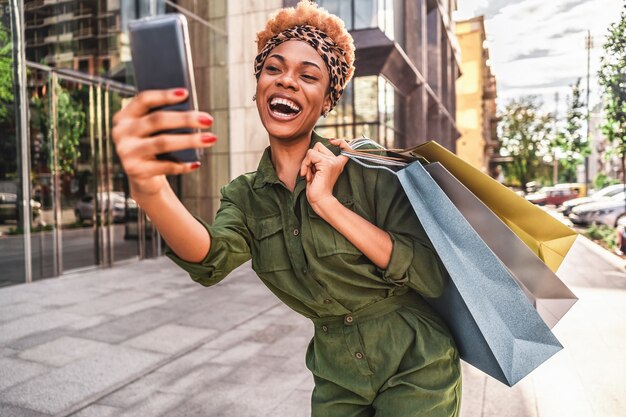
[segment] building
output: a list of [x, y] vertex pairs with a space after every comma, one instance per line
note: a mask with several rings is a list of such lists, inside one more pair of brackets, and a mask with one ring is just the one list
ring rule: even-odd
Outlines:
[[[12, 38], [14, 49], [1, 48], [0, 67], [7, 70], [0, 78], [0, 242], [0, 285], [30, 281], [157, 255], [162, 252], [161, 241], [147, 219], [129, 196], [127, 181], [110, 136], [112, 115], [135, 93], [130, 52], [126, 26], [130, 20], [156, 14], [179, 11], [188, 16], [197, 89], [202, 92], [198, 100], [200, 109], [213, 112], [217, 132], [228, 144], [228, 90], [225, 82], [227, 62], [226, 0], [212, 0], [208, 2], [149, 0], [0, 0], [0, 45]], [[230, 176], [204, 171], [184, 178], [171, 178], [172, 186], [186, 205], [200, 215], [210, 216], [214, 212], [202, 202], [217, 193], [217, 185], [206, 187], [212, 180], [226, 182]], [[228, 153], [219, 148], [205, 155], [205, 166], [216, 167], [213, 161]]]
[[[163, 251], [157, 233], [129, 195], [127, 181], [111, 140], [111, 117], [135, 93], [126, 25], [129, 20], [158, 13], [179, 12], [187, 15], [200, 109], [211, 112], [215, 120], [212, 130], [220, 137], [217, 145], [203, 155], [202, 169], [182, 177], [169, 178], [174, 190], [191, 213], [210, 220], [219, 206], [220, 186], [242, 173], [255, 170], [268, 141], [252, 99], [256, 83], [252, 70], [256, 52], [255, 35], [275, 9], [296, 4], [296, 0], [239, 1], [143, 0], [0, 0], [0, 39], [15, 39], [13, 51], [1, 58], [16, 81], [0, 85], [11, 94], [0, 94], [7, 112], [0, 112], [0, 202], [11, 212], [6, 219], [0, 217], [0, 285], [30, 281], [157, 255]], [[322, 0], [318, 3], [343, 18], [353, 34], [357, 48], [355, 79], [336, 108], [317, 128], [322, 135], [350, 138], [366, 135], [389, 147], [408, 147], [433, 139], [454, 151], [459, 133], [455, 123], [456, 105], [455, 81], [459, 75], [459, 51], [450, 14], [456, 8], [456, 0], [402, 0], [336, 1]]]
[[490, 162], [491, 158], [497, 151], [499, 144], [497, 137], [496, 96], [496, 81], [489, 65], [489, 50], [484, 46], [486, 38], [483, 15], [466, 20], [456, 22], [456, 35], [460, 45], [462, 58], [461, 63], [461, 76], [456, 83], [457, 105], [457, 125], [462, 135], [457, 141], [456, 152], [459, 157], [486, 173], [492, 173]]

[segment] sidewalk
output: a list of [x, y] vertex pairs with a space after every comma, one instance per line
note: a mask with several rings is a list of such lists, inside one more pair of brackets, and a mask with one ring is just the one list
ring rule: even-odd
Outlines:
[[[294, 417], [310, 415], [309, 401], [313, 382], [304, 364], [304, 354], [313, 330], [310, 322], [283, 306], [260, 282], [246, 264], [220, 284], [206, 290], [164, 258], [0, 289], [0, 417], [58, 416], [131, 416], [135, 417], [168, 416]], [[580, 238], [559, 273], [580, 300], [553, 331], [566, 348], [511, 390], [464, 364], [464, 390], [462, 416], [599, 417], [622, 416], [626, 403], [626, 268], [590, 248], [591, 243]]]

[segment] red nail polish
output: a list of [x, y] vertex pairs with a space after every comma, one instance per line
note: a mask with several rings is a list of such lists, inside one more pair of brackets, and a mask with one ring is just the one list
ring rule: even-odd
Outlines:
[[202, 142], [208, 144], [214, 143], [217, 141], [217, 137], [213, 134], [209, 133], [204, 133], [206, 134], [202, 134], [201, 139]]
[[194, 170], [200, 167], [201, 165], [201, 163], [199, 162], [195, 162], [191, 163], [191, 169]]
[[209, 126], [211, 126], [213, 122], [213, 118], [209, 116], [205, 115], [201, 115], [197, 117], [200, 123], [208, 127]]
[[178, 97], [182, 97], [186, 95], [186, 89], [182, 88], [179, 88], [174, 90], [173, 94]]

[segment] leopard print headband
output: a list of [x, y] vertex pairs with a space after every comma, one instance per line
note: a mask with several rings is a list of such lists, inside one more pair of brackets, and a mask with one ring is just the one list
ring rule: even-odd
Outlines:
[[348, 72], [350, 68], [345, 58], [346, 52], [335, 43], [327, 34], [313, 26], [307, 25], [299, 25], [285, 30], [271, 38], [256, 57], [254, 65], [256, 79], [258, 80], [265, 61], [272, 49], [282, 43], [291, 40], [298, 40], [305, 41], [317, 51], [325, 63], [329, 74], [330, 82], [330, 91], [331, 105], [329, 111], [334, 107], [343, 93], [344, 88], [348, 81]]

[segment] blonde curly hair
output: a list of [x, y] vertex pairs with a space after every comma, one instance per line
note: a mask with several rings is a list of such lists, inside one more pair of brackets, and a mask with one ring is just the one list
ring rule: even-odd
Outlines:
[[330, 13], [326, 9], [318, 7], [315, 2], [307, 0], [302, 0], [294, 7], [282, 8], [270, 16], [263, 30], [259, 31], [256, 35], [257, 53], [260, 53], [266, 44], [271, 38], [287, 29], [301, 25], [310, 25], [320, 30], [330, 37], [345, 53], [345, 60], [349, 67], [347, 74], [345, 83], [347, 84], [353, 76], [354, 72], [355, 49], [353, 39], [340, 18]]

